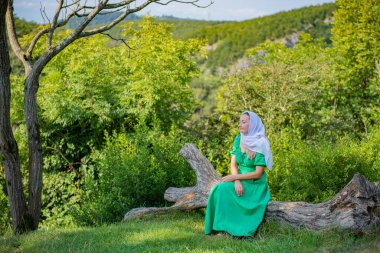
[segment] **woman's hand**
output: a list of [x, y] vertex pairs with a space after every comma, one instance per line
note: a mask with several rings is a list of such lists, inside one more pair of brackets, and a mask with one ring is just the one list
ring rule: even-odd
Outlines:
[[237, 180], [236, 175], [229, 175], [222, 178], [223, 183], [224, 182], [231, 182]]
[[238, 196], [240, 196], [244, 193], [244, 189], [242, 184], [240, 180], [237, 179], [237, 175], [229, 175], [222, 178], [223, 183], [224, 182], [230, 182], [235, 181], [235, 191]]
[[247, 155], [248, 159], [252, 159], [255, 158], [256, 152], [255, 151], [247, 150]]
[[244, 191], [243, 185], [242, 184], [240, 180], [236, 180], [235, 183], [235, 191], [237, 195], [238, 196], [239, 196], [243, 195]]

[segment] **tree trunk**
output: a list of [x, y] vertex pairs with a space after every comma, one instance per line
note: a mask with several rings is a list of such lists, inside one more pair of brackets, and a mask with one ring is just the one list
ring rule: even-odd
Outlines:
[[14, 233], [20, 233], [28, 229], [30, 225], [30, 217], [27, 211], [23, 190], [18, 147], [13, 134], [10, 121], [10, 103], [11, 99], [10, 82], [10, 73], [11, 69], [10, 65], [9, 54], [6, 35], [5, 14], [6, 13], [8, 0], [0, 0], [0, 146], [3, 159], [8, 196], [10, 204], [12, 220], [12, 228]]
[[29, 195], [28, 200], [28, 210], [32, 218], [32, 229], [34, 230], [38, 229], [38, 227], [41, 211], [42, 177], [43, 167], [42, 152], [37, 111], [37, 93], [39, 85], [39, 73], [33, 68], [27, 75], [25, 82], [24, 97], [24, 107], [28, 138], [28, 147], [29, 159], [28, 164], [29, 178], [28, 191]]
[[[367, 181], [363, 175], [355, 174], [352, 180], [333, 198], [326, 202], [318, 204], [311, 204], [303, 202], [269, 202], [266, 211], [266, 218], [271, 219], [294, 226], [300, 226], [309, 228], [313, 230], [321, 230], [335, 228], [352, 230], [356, 232], [368, 232], [380, 225], [380, 182], [373, 184]], [[194, 145], [186, 143], [180, 152], [189, 163], [196, 174], [197, 178], [197, 183], [195, 187], [179, 188], [168, 188], [165, 193], [164, 198], [169, 201], [176, 203], [171, 207], [153, 208], [134, 208], [125, 215], [124, 220], [145, 215], [167, 212], [173, 210], [195, 209], [199, 208], [206, 207], [208, 195], [211, 187], [221, 179], [213, 168], [209, 161], [204, 157]]]

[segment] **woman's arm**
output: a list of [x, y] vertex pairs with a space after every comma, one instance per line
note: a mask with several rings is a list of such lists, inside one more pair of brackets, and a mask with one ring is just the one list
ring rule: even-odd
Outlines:
[[[229, 176], [238, 176], [238, 165], [236, 161], [236, 157], [237, 156], [233, 155], [231, 157], [231, 165], [230, 163], [231, 175]], [[239, 196], [241, 196], [244, 192], [244, 188], [241, 183], [240, 180], [233, 180], [231, 181], [235, 181], [235, 186], [234, 184], [236, 194]]]
[[[264, 166], [256, 166], [256, 171], [254, 172], [243, 174], [233, 174], [226, 176], [222, 178], [222, 181], [227, 182], [238, 180], [239, 180], [257, 179], [261, 177], [264, 171]], [[232, 172], [232, 168], [231, 166], [231, 170]], [[231, 162], [232, 164], [232, 161]]]
[[231, 156], [231, 161], [230, 165], [231, 175], [238, 175], [238, 166], [236, 160], [236, 156], [234, 155]]

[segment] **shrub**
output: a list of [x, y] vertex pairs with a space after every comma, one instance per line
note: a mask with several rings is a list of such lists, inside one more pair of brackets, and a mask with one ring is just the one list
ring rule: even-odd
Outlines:
[[309, 144], [288, 131], [284, 131], [273, 138], [272, 147], [274, 155], [274, 167], [273, 171], [269, 173], [269, 182], [273, 199], [285, 201], [304, 201], [316, 203], [328, 200], [344, 187], [352, 178], [354, 174], [358, 172], [362, 174], [371, 182], [380, 180], [380, 132], [378, 129], [368, 137], [370, 138], [360, 141], [345, 136], [340, 139], [334, 144], [324, 140]]
[[44, 227], [68, 227], [74, 225], [72, 216], [70, 214], [70, 210], [78, 206], [80, 201], [80, 195], [81, 191], [80, 189], [82, 181], [80, 178], [80, 174], [75, 170], [59, 172], [48, 172], [43, 174], [43, 186], [42, 203], [41, 226]]
[[121, 220], [124, 214], [133, 207], [146, 206], [161, 206], [165, 204], [163, 197], [165, 189], [170, 186], [182, 187], [195, 184], [194, 174], [187, 163], [178, 153], [183, 143], [180, 133], [173, 129], [166, 135], [157, 128], [150, 130], [146, 127], [141, 127], [134, 134], [118, 133], [114, 132], [111, 136], [106, 133], [106, 143], [103, 149], [91, 153], [95, 164], [89, 167], [85, 173], [82, 209], [76, 209], [75, 214], [76, 219], [79, 223], [93, 225], [112, 222]]

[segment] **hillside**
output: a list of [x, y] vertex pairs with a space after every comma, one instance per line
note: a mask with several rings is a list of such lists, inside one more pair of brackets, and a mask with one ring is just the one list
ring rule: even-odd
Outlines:
[[174, 36], [181, 39], [194, 38], [206, 39], [210, 45], [217, 45], [210, 53], [207, 62], [207, 67], [214, 69], [218, 67], [227, 67], [243, 56], [246, 50], [255, 46], [267, 40], [275, 40], [289, 37], [294, 33], [308, 32], [315, 38], [321, 38], [328, 43], [330, 43], [332, 14], [335, 4], [325, 4], [318, 6], [313, 6], [279, 13], [272, 15], [240, 22], [226, 22], [182, 20], [162, 20], [175, 25]]

